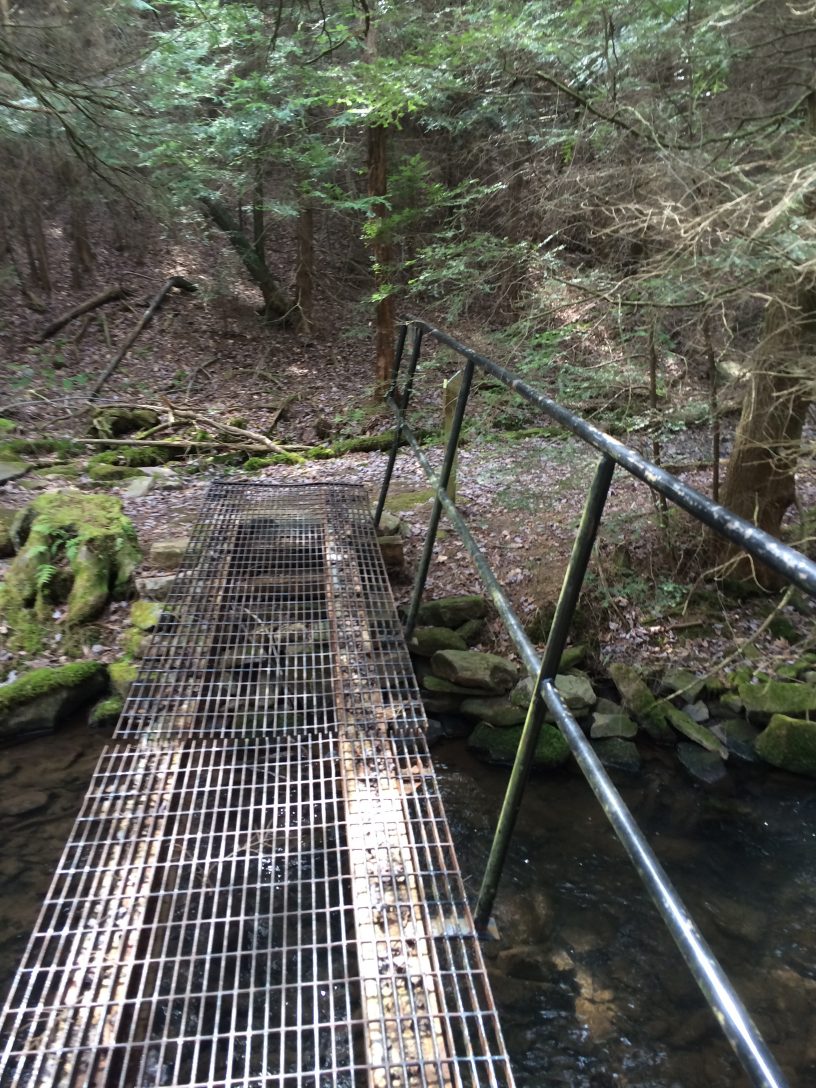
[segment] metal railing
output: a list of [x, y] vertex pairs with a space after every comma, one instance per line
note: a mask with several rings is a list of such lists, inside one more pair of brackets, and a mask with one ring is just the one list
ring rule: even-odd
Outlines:
[[[397, 425], [374, 518], [378, 524], [384, 508], [399, 446], [408, 443], [436, 493], [406, 620], [406, 637], [414, 630], [442, 512], [460, 536], [529, 674], [536, 680], [474, 913], [478, 929], [486, 931], [546, 711], [550, 711], [578, 764], [630, 858], [735, 1053], [754, 1084], [766, 1088], [786, 1088], [786, 1080], [742, 1002], [672, 884], [582, 730], [555, 688], [555, 676], [566, 642], [616, 465], [622, 468], [727, 540], [732, 542], [811, 596], [816, 598], [816, 563], [697, 491], [530, 386], [520, 378], [427, 322], [413, 319], [400, 325], [391, 385], [386, 399], [396, 414]], [[601, 454], [587, 497], [542, 660], [456, 506], [447, 493], [475, 371], [487, 373]], [[427, 337], [452, 350], [466, 361], [440, 472], [435, 472], [406, 419], [422, 344]], [[409, 329], [412, 336], [404, 385], [399, 384]]]

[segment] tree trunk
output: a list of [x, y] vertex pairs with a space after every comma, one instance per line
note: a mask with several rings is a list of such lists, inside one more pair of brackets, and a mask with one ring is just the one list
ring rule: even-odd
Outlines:
[[86, 210], [81, 195], [72, 194], [70, 204], [70, 234], [72, 246], [71, 255], [71, 272], [72, 286], [81, 287], [93, 270], [95, 262], [94, 254], [89, 241]]
[[313, 208], [309, 198], [304, 196], [301, 200], [297, 224], [298, 260], [296, 275], [296, 293], [297, 303], [300, 313], [302, 331], [307, 333], [311, 330], [313, 315], [314, 261], [314, 217]]
[[[379, 389], [385, 389], [389, 383], [393, 361], [395, 336], [395, 309], [393, 296], [389, 294], [376, 302], [375, 379]], [[387, 153], [388, 131], [387, 126], [373, 125], [368, 128], [368, 191], [370, 197], [384, 197], [387, 193]], [[372, 203], [372, 211], [377, 220], [372, 248], [375, 284], [379, 295], [386, 288], [393, 259], [392, 247], [386, 233], [385, 220], [388, 215], [387, 204], [383, 199]]]
[[264, 188], [263, 165], [259, 155], [255, 164], [255, 176], [252, 211], [253, 229], [253, 248], [260, 261], [265, 263], [265, 225], [264, 202]]
[[227, 236], [231, 244], [240, 257], [249, 275], [261, 291], [264, 301], [264, 317], [268, 322], [289, 325], [293, 323], [297, 308], [289, 301], [279, 283], [264, 261], [260, 259], [252, 243], [240, 229], [227, 208], [217, 200], [209, 197], [201, 197], [200, 202], [212, 220]]
[[[803, 425], [808, 407], [813, 398], [813, 377], [807, 372], [816, 347], [816, 287], [799, 285], [788, 298], [774, 297], [768, 305], [762, 341], [758, 347], [728, 467], [722, 498], [723, 504], [773, 535], [779, 535], [783, 517], [795, 500], [795, 471], [799, 455]], [[769, 571], [755, 571], [748, 559], [741, 559], [729, 576], [749, 577], [756, 573], [764, 584], [772, 584]], [[734, 546], [722, 544], [719, 555], [720, 561], [726, 561], [741, 554]]]

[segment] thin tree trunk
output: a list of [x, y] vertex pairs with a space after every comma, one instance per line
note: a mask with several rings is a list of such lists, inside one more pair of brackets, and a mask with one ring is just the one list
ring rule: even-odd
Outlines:
[[[393, 360], [395, 337], [395, 309], [393, 296], [389, 293], [384, 297], [380, 297], [376, 304], [375, 377], [378, 388], [383, 389], [388, 385]], [[387, 193], [387, 164], [388, 130], [386, 126], [374, 125], [368, 127], [368, 192], [371, 197], [385, 197]], [[388, 215], [387, 203], [383, 200], [376, 200], [371, 206], [377, 221], [372, 249], [375, 283], [378, 293], [382, 293], [388, 282], [390, 268], [393, 262], [392, 248], [386, 232], [385, 221]]]
[[88, 276], [92, 273], [95, 262], [94, 254], [89, 241], [86, 210], [81, 196], [75, 194], [71, 196], [70, 207], [70, 231], [72, 247], [71, 254], [71, 273], [72, 285], [76, 287], [82, 286]]
[[[807, 410], [813, 396], [812, 377], [806, 371], [816, 349], [816, 287], [797, 287], [788, 299], [774, 297], [768, 305], [762, 342], [758, 348], [729, 463], [722, 498], [723, 504], [773, 535], [779, 534], [785, 513], [795, 500], [795, 471], [800, 451], [802, 431]], [[755, 571], [747, 560], [738, 560], [731, 576], [748, 577]], [[722, 545], [719, 559], [726, 562], [739, 554], [731, 545]], [[757, 572], [764, 583], [771, 584], [767, 573]]]
[[297, 223], [298, 263], [296, 273], [296, 293], [297, 303], [300, 313], [302, 330], [307, 333], [311, 330], [313, 317], [314, 269], [314, 216], [312, 204], [306, 196], [301, 201]]
[[264, 202], [264, 186], [263, 167], [261, 157], [257, 156], [255, 164], [255, 178], [252, 211], [253, 235], [253, 247], [260, 261], [265, 263], [265, 225]]
[[261, 291], [264, 301], [264, 316], [267, 321], [288, 325], [292, 324], [296, 308], [286, 296], [278, 281], [264, 261], [260, 259], [251, 242], [241, 230], [229, 211], [222, 203], [210, 197], [201, 197], [200, 203], [212, 220], [227, 236], [231, 244], [240, 257], [249, 275]]

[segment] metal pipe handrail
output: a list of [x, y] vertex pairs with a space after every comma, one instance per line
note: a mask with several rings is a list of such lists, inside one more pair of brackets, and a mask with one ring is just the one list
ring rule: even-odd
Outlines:
[[[720, 534], [735, 542], [812, 596], [816, 596], [816, 564], [683, 483], [573, 413], [540, 394], [504, 368], [424, 321], [406, 322], [401, 330], [388, 401], [397, 416], [397, 428], [377, 508], [377, 520], [383, 509], [400, 440], [406, 440], [436, 492], [431, 524], [435, 529], [443, 510], [468, 551], [535, 685], [474, 915], [477, 924], [484, 931], [494, 900], [546, 708], [550, 709], [582, 772], [591, 787], [736, 1054], [754, 1084], [767, 1088], [785, 1088], [786, 1081], [742, 1002], [700, 932], [573, 715], [562, 702], [553, 681], [579, 595], [616, 464], [621, 466]], [[468, 359], [469, 369], [485, 370], [602, 453], [581, 522], [542, 661], [446, 488], [466, 406], [467, 392], [457, 405], [457, 421], [448, 440], [441, 475], [435, 472], [404, 417], [419, 357], [423, 335], [432, 337]], [[397, 398], [400, 363], [408, 329], [412, 325], [415, 335], [406, 394]], [[411, 622], [415, 616], [430, 564], [432, 545], [424, 549], [412, 597]]]

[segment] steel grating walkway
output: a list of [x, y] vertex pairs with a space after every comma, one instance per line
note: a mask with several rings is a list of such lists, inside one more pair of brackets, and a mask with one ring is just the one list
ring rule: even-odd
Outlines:
[[511, 1088], [513, 1082], [425, 741], [425, 719], [362, 488], [356, 486], [220, 484], [211, 487], [180, 573], [115, 734], [123, 743], [104, 751], [15, 980], [2, 1018], [2, 1086], [197, 1086], [201, 1088], [467, 1086]]

